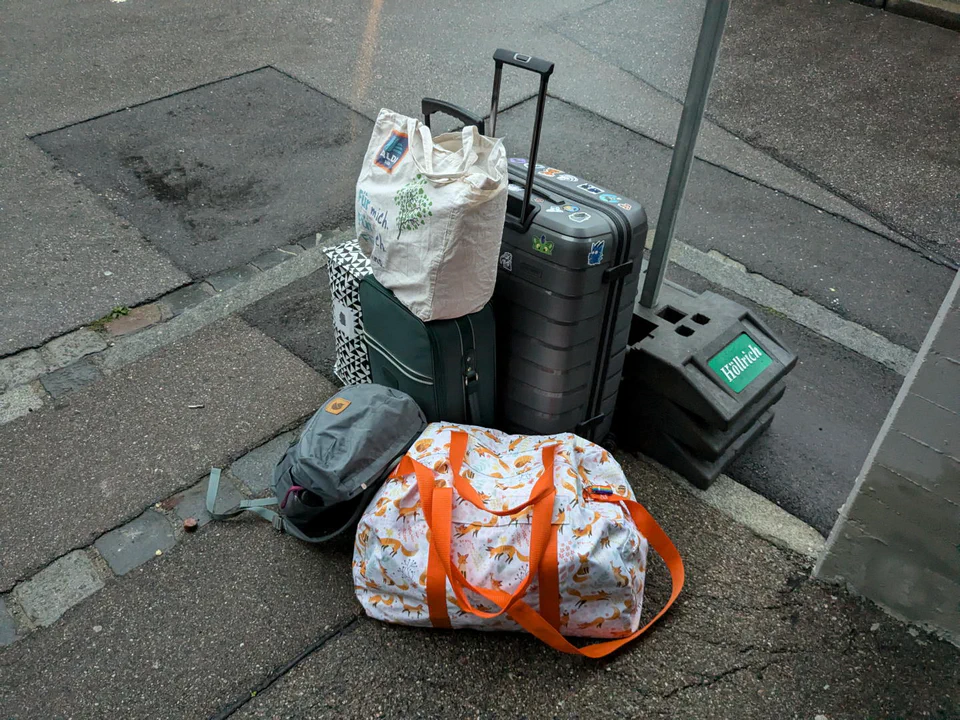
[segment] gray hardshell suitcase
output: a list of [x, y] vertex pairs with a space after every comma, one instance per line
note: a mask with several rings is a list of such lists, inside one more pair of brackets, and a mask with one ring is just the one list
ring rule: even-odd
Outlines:
[[598, 442], [604, 438], [610, 428], [622, 371], [647, 230], [647, 216], [639, 203], [569, 172], [538, 163], [537, 158], [548, 80], [554, 66], [551, 62], [501, 49], [495, 52], [495, 76], [489, 124], [490, 134], [495, 137], [501, 75], [504, 63], [539, 73], [540, 87], [529, 158], [511, 157], [509, 197], [494, 303], [498, 334], [499, 382], [501, 390], [501, 424], [506, 430], [532, 434], [548, 434], [571, 431]]

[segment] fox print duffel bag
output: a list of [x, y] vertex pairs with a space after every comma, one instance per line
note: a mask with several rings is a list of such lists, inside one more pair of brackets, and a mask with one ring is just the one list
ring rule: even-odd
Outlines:
[[[427, 627], [526, 630], [560, 651], [592, 657], [604, 656], [640, 635], [668, 609], [683, 586], [683, 566], [679, 553], [658, 524], [637, 501], [617, 462], [602, 448], [571, 434], [548, 436], [512, 436], [477, 427], [433, 423], [429, 425], [367, 507], [357, 529], [353, 567], [356, 595], [369, 616], [388, 622]], [[640, 623], [648, 544], [664, 559], [672, 578], [672, 593], [666, 606], [642, 628]], [[567, 641], [564, 635], [613, 639], [579, 648]]]

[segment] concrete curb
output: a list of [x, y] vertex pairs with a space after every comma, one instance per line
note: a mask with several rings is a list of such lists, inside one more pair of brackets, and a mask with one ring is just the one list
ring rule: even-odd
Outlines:
[[[671, 246], [670, 261], [685, 269], [695, 273], [723, 288], [771, 309], [798, 324], [808, 328], [817, 334], [895, 371], [901, 375], [906, 375], [916, 355], [912, 350], [899, 345], [870, 329], [841, 317], [827, 308], [808, 298], [797, 295], [787, 288], [772, 281], [760, 274], [751, 272], [743, 265], [715, 251], [705, 252], [675, 239]], [[648, 230], [647, 247], [652, 245], [654, 228]]]
[[944, 27], [956, 31], [960, 31], [960, 3], [955, 0], [885, 0], [884, 9], [890, 12]]
[[777, 547], [804, 557], [814, 563], [819, 557], [825, 545], [825, 538], [814, 528], [774, 503], [722, 473], [707, 490], [698, 489], [676, 472], [641, 453], [635, 454], [645, 462], [655, 466], [667, 477], [698, 499]]
[[[87, 546], [71, 550], [0, 596], [0, 648], [10, 645], [35, 630], [52, 625], [65, 613], [112, 582], [161, 556], [181, 541], [185, 533], [183, 523], [189, 516], [198, 520], [197, 534], [212, 519], [205, 509], [208, 474], [189, 487], [150, 507], [133, 519], [103, 533]], [[222, 474], [216, 510], [222, 512], [234, 507], [240, 500], [263, 495], [264, 484], [263, 469], [271, 469], [286, 450], [291, 439], [300, 435], [303, 425], [294, 430], [284, 432], [240, 457]], [[254, 468], [260, 469], [260, 473], [250, 472]], [[238, 475], [244, 476], [246, 481], [239, 480]], [[238, 473], [230, 472], [237, 467]]]
[[0, 425], [39, 409], [51, 399], [55, 400], [157, 350], [245, 307], [286, 285], [327, 265], [322, 249], [353, 238], [352, 230], [339, 230], [325, 235], [319, 234], [296, 245], [286, 245], [265, 253], [244, 265], [180, 288], [150, 303], [131, 309], [130, 315], [141, 309], [153, 310], [141, 314], [148, 318], [140, 322], [126, 322], [129, 315], [118, 317], [117, 322], [129, 324], [129, 329], [114, 337], [107, 331], [100, 332], [84, 327], [53, 339], [38, 349], [32, 348], [0, 359]]
[[687, 490], [707, 504], [748, 528], [762, 538], [783, 549], [791, 551], [815, 561], [820, 555], [825, 544], [823, 536], [812, 527], [775, 504], [725, 475], [721, 475], [707, 491], [698, 489], [681, 479]]

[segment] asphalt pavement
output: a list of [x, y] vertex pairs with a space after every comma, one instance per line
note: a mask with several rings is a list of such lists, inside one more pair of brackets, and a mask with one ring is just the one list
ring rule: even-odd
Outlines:
[[[926, 251], [960, 262], [960, 245], [956, 230], [960, 220], [956, 191], [960, 156], [955, 89], [960, 72], [960, 47], [956, 32], [842, 0], [781, 2], [742, 0], [732, 4], [706, 116], [745, 142], [798, 170], [920, 244]], [[612, 0], [563, 17], [554, 25], [559, 33], [667, 95], [683, 98], [703, 11], [703, 1], [672, 4]]]
[[[746, 178], [703, 161], [694, 162], [675, 233], [677, 238], [706, 252], [712, 250], [745, 264], [748, 269], [815, 301], [835, 313], [867, 327], [896, 342], [917, 350], [953, 278], [955, 272], [864, 228]], [[672, 151], [634, 131], [619, 126], [591, 112], [552, 98], [546, 106], [540, 161], [599, 184], [643, 204], [652, 227], [656, 224]], [[536, 101], [529, 100], [504, 112], [497, 129], [511, 154], [526, 154]]]
[[143, 509], [188, 486], [212, 465], [232, 460], [229, 448], [247, 449], [273, 437], [277, 430], [292, 427], [316, 408], [331, 391], [308, 367], [257, 331], [238, 320], [231, 318], [201, 331], [100, 382], [86, 386], [42, 410], [0, 427], [0, 461], [6, 477], [19, 477], [19, 482], [0, 485], [0, 499], [10, 514], [0, 530], [0, 593], [76, 547], [82, 547], [123, 520], [138, 516]]
[[[0, 356], [32, 347], [105, 315], [118, 306], [134, 306], [344, 220], [352, 203], [354, 159], [364, 147], [364, 133], [382, 106], [415, 115], [421, 96], [433, 94], [483, 111], [489, 100], [493, 49], [503, 45], [556, 60], [542, 153], [550, 162], [635, 198], [656, 215], [702, 4], [599, 2], [508, 4], [479, 0], [468, 7], [337, 2], [308, 7], [296, 2], [192, 4], [177, 0], [80, 3], [52, 0], [38, 17], [36, 5], [15, 0], [5, 5], [0, 83], [0, 233]], [[960, 127], [956, 122], [955, 78], [960, 74], [960, 45], [951, 31], [839, 0], [778, 3], [744, 0], [734, 5], [678, 234], [688, 244], [726, 257], [909, 349], [918, 347], [957, 262]], [[842, 348], [787, 327], [811, 372], [800, 369], [772, 432], [733, 471], [740, 479], [824, 530], [850, 484], [898, 377]], [[248, 319], [316, 365], [328, 350], [302, 326], [325, 321], [321, 287], [305, 282], [251, 311]], [[513, 72], [504, 81], [502, 129], [511, 152], [524, 152], [533, 79]], [[790, 406], [790, 397], [824, 399]]]
[[[907, 627], [867, 603], [809, 578], [809, 560], [777, 548], [690, 494], [661, 467], [621, 454], [616, 456], [635, 491], [683, 553], [687, 582], [677, 605], [648, 636], [602, 662], [560, 655], [526, 634], [396, 628], [362, 617], [351, 583], [352, 538], [316, 547], [279, 534], [256, 516], [209, 522], [192, 534], [181, 531], [182, 507], [203, 497], [205, 467], [183, 459], [181, 438], [160, 432], [151, 442], [132, 442], [125, 452], [142, 482], [157, 468], [178, 468], [179, 486], [187, 491], [153, 502], [172, 472], [126, 499], [145, 514], [128, 522], [128, 507], [106, 501], [88, 526], [114, 528], [60, 558], [4, 596], [0, 628], [16, 631], [0, 650], [0, 715], [13, 718], [349, 717], [430, 718], [456, 713], [473, 717], [611, 717], [783, 718], [948, 717], [960, 704], [956, 647]], [[189, 341], [132, 364], [120, 375], [101, 379], [75, 400], [53, 410], [60, 417], [81, 417], [59, 435], [78, 483], [91, 493], [103, 483], [101, 455], [87, 450], [91, 430], [117, 422], [115, 416], [134, 412], [146, 428], [169, 423], [182, 398], [204, 389], [203, 376], [219, 365], [224, 393], [241, 394], [249, 366], [273, 369], [280, 384], [328, 395], [332, 386], [269, 340], [235, 346], [237, 337], [257, 334], [234, 319], [203, 330]], [[262, 481], [285, 444], [274, 440], [258, 447], [258, 423], [243, 431], [222, 420], [214, 398], [191, 427], [199, 452], [215, 459], [240, 457], [225, 473], [225, 484], [250, 494]], [[165, 380], [171, 396], [128, 409], [109, 402], [87, 407], [90, 396], [118, 397], [143, 374]], [[650, 555], [644, 593], [645, 617], [665, 601], [670, 585], [662, 562]], [[275, 426], [297, 417], [300, 399], [288, 398], [276, 409]], [[59, 457], [36, 457], [37, 470], [57, 473]], [[167, 530], [164, 538], [144, 531], [143, 516]], [[42, 624], [22, 617], [45, 608]], [[212, 364], [208, 360], [238, 353], [245, 357]], [[192, 344], [208, 351], [183, 355]]]

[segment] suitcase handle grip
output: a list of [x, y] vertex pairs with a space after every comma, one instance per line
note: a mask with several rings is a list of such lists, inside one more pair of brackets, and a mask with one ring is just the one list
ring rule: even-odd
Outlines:
[[494, 60], [498, 65], [507, 64], [524, 69], [530, 70], [544, 76], [549, 76], [554, 71], [554, 62], [500, 48], [496, 50], [494, 54]]
[[496, 127], [503, 65], [507, 64], [536, 73], [540, 76], [540, 82], [534, 126], [530, 149], [528, 156], [529, 163], [525, 190], [519, 216], [515, 218], [508, 214], [505, 224], [520, 232], [526, 232], [529, 228], [536, 210], [530, 207], [530, 200], [536, 168], [548, 83], [550, 76], [554, 69], [554, 63], [531, 56], [500, 48], [494, 52], [495, 70], [489, 124], [490, 136], [496, 137]]
[[431, 115], [438, 112], [448, 115], [460, 121], [466, 126], [476, 126], [481, 135], [485, 134], [485, 124], [483, 118], [458, 105], [433, 98], [423, 98], [421, 104], [421, 108], [424, 119], [424, 123], [428, 129], [431, 127], [430, 122]]

